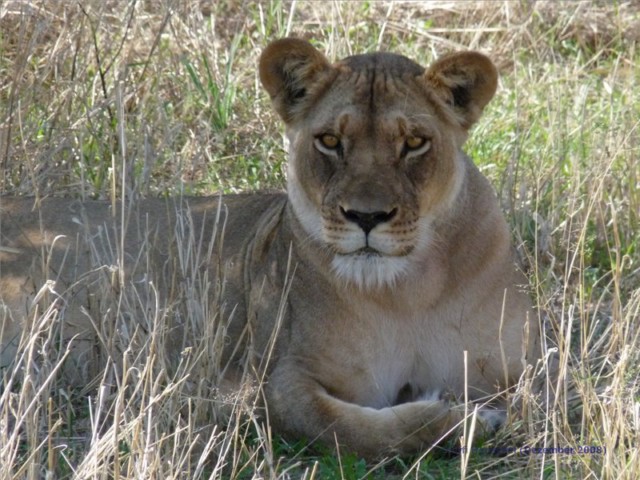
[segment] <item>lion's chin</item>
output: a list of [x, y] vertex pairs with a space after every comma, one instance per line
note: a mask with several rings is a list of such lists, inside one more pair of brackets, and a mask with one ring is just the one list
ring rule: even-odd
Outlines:
[[370, 247], [366, 247], [349, 254], [336, 254], [332, 261], [332, 271], [339, 279], [363, 289], [374, 289], [386, 287], [393, 287], [401, 278], [405, 276], [410, 266], [410, 260], [404, 256], [388, 256]]

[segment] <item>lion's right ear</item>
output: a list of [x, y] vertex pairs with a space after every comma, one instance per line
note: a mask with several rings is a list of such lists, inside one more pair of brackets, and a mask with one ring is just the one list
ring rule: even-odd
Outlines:
[[276, 110], [286, 123], [291, 121], [309, 93], [310, 88], [322, 73], [330, 70], [330, 64], [323, 54], [306, 41], [294, 38], [284, 38], [270, 43], [261, 54], [259, 65], [259, 73], [262, 84], [269, 94]]
[[496, 68], [489, 58], [478, 52], [467, 51], [449, 54], [436, 61], [425, 73], [424, 78], [430, 86], [453, 110], [457, 115], [462, 128], [468, 129], [477, 121], [486, 105], [495, 94], [498, 80], [498, 74]]

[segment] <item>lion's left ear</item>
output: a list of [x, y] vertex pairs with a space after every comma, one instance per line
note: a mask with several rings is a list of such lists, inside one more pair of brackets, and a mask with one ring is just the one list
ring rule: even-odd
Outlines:
[[477, 52], [469, 51], [449, 54], [439, 59], [426, 70], [424, 77], [426, 81], [446, 103], [452, 107], [461, 121], [461, 126], [468, 129], [478, 120], [485, 106], [495, 94], [498, 76], [496, 68], [489, 58]]
[[259, 65], [259, 73], [262, 84], [269, 94], [275, 108], [285, 122], [289, 123], [293, 119], [310, 95], [310, 91], [324, 72], [330, 71], [330, 65], [325, 56], [312, 46], [309, 42], [295, 38], [284, 38], [270, 43], [261, 54]]

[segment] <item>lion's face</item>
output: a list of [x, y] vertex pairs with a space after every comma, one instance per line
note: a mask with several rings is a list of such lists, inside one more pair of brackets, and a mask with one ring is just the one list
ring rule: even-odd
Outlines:
[[390, 283], [403, 274], [427, 246], [431, 239], [429, 226], [439, 205], [448, 204], [458, 191], [462, 170], [457, 157], [457, 146], [446, 130], [452, 128], [440, 119], [435, 108], [421, 92], [411, 77], [393, 78], [372, 70], [361, 72], [343, 69], [316, 107], [309, 110], [301, 123], [291, 125], [288, 131], [290, 137], [289, 190], [294, 208], [306, 231], [329, 248], [334, 255], [333, 268], [338, 276], [366, 286]]
[[[486, 101], [479, 107], [473, 101], [473, 96], [459, 84], [470, 75], [446, 58], [441, 61], [455, 79], [441, 75], [443, 68], [426, 70], [404, 57], [388, 54], [376, 54], [351, 57], [331, 67], [306, 41], [286, 40], [281, 52], [264, 51], [261, 63], [261, 77], [279, 112], [286, 122], [290, 145], [288, 188], [293, 208], [305, 231], [333, 254], [332, 269], [337, 276], [365, 288], [391, 285], [419, 264], [433, 238], [431, 226], [440, 213], [450, 208], [460, 190], [464, 177], [463, 159], [459, 150], [468, 129]], [[490, 97], [495, 89], [495, 71], [489, 62], [493, 80]], [[445, 84], [447, 80], [457, 82], [454, 88]]]

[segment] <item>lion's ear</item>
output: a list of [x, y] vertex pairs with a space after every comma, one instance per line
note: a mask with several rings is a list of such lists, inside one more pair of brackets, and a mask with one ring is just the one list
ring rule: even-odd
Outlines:
[[292, 120], [297, 108], [309, 94], [309, 89], [322, 73], [330, 69], [330, 65], [325, 56], [306, 41], [294, 38], [284, 38], [270, 43], [261, 54], [259, 65], [259, 73], [262, 84], [269, 94], [276, 110], [286, 123]]
[[461, 126], [468, 130], [479, 118], [485, 106], [495, 94], [498, 76], [496, 68], [489, 58], [477, 52], [469, 51], [455, 53], [444, 56], [427, 69], [424, 75], [427, 82], [446, 103], [452, 107], [461, 121]]

